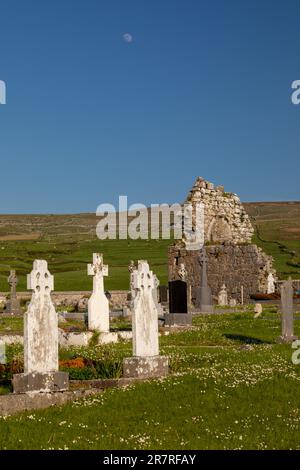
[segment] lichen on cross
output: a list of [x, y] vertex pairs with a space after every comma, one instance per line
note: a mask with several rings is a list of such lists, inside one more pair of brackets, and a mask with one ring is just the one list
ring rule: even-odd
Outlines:
[[140, 290], [153, 289], [156, 287], [156, 281], [154, 277], [153, 273], [150, 269], [148, 263], [145, 261], [138, 261], [138, 267], [133, 273], [133, 285], [134, 289]]
[[11, 293], [15, 294], [16, 291], [16, 287], [18, 283], [18, 277], [16, 276], [16, 272], [15, 270], [11, 270], [8, 278], [8, 282], [11, 287]]
[[46, 260], [35, 260], [33, 264], [33, 269], [30, 274], [27, 275], [27, 289], [33, 291], [37, 294], [50, 294], [54, 289], [54, 282], [53, 275], [50, 274]]
[[93, 253], [93, 262], [92, 264], [88, 264], [88, 275], [95, 276], [108, 276], [108, 265], [104, 265], [103, 262], [103, 255], [99, 253]]

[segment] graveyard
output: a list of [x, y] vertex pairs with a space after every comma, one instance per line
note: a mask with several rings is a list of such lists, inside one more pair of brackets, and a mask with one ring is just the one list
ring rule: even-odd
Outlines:
[[295, 65], [299, 41], [300, 2], [277, 0], [129, 0], [29, 0], [1, 3], [0, 138], [1, 177], [0, 196], [0, 460], [2, 467], [43, 465], [122, 465], [133, 469], [143, 465], [191, 465], [242, 461], [283, 460], [287, 466], [300, 449], [300, 232], [299, 149], [297, 139], [300, 115], [300, 82]]
[[[236, 195], [199, 177], [186, 198], [193, 205], [204, 202], [203, 245], [191, 251], [184, 233], [181, 239], [159, 240], [97, 240], [90, 235], [96, 220], [88, 215], [72, 216], [72, 221], [66, 217], [39, 216], [30, 224], [31, 217], [22, 216], [12, 225], [13, 216], [8, 217], [2, 228], [9, 232], [1, 242], [2, 269], [1, 282], [8, 289], [1, 292], [0, 335], [0, 449], [70, 450], [75, 449], [182, 449], [299, 449], [300, 426], [298, 388], [300, 377], [300, 275], [296, 240], [299, 204], [291, 204], [288, 211], [283, 203], [245, 208]], [[278, 227], [274, 221], [281, 218], [284, 205], [285, 221]], [[27, 254], [23, 261], [19, 254], [27, 245]], [[79, 220], [81, 224], [76, 232], [73, 227]]]
[[[281, 329], [281, 323], [276, 307], [264, 308], [262, 316], [253, 321], [253, 308], [228, 314], [221, 313], [203, 316], [196, 316], [193, 320], [193, 329], [160, 336], [160, 353], [169, 356], [170, 373], [168, 377], [127, 385], [123, 388], [111, 388], [63, 406], [31, 411], [7, 417], [0, 417], [0, 445], [2, 449], [217, 449], [299, 449], [299, 368], [291, 363], [291, 345], [277, 344]], [[80, 378], [93, 378], [85, 375], [85, 369], [74, 368], [75, 358], [101, 359], [101, 351], [96, 347], [60, 351], [61, 361], [69, 361], [68, 369], [73, 379]], [[97, 376], [118, 378], [123, 358], [131, 355], [131, 344], [127, 342], [110, 346], [106, 350], [106, 362], [119, 363], [119, 368], [106, 366], [106, 372]], [[10, 348], [9, 355], [21, 356], [21, 347]], [[295, 319], [295, 334], [300, 334], [300, 322]]]

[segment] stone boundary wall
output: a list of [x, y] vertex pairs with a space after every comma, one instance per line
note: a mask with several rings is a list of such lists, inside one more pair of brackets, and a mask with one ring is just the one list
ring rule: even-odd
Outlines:
[[[88, 346], [90, 341], [93, 336], [93, 332], [89, 331], [83, 332], [73, 332], [67, 333], [59, 328], [59, 345], [67, 348], [71, 346]], [[132, 331], [120, 331], [116, 332], [100, 333], [96, 343], [100, 345], [103, 344], [117, 343], [120, 341], [127, 341], [132, 339]], [[6, 334], [0, 333], [0, 341], [6, 345], [17, 344], [24, 344], [24, 338], [22, 334]]]
[[105, 379], [81, 381], [76, 380], [70, 381], [70, 385], [74, 387], [81, 387], [81, 390], [73, 390], [61, 392], [45, 393], [17, 394], [0, 395], [0, 416], [10, 416], [21, 412], [40, 409], [44, 409], [53, 406], [61, 406], [67, 403], [78, 399], [87, 398], [96, 394], [108, 388], [116, 388], [123, 387], [137, 381], [141, 381], [143, 379], [131, 378], [123, 378], [119, 379]]
[[[56, 307], [74, 307], [80, 311], [87, 311], [87, 303], [89, 298], [91, 294], [91, 291], [55, 291], [50, 295]], [[110, 309], [121, 309], [126, 306], [129, 306], [129, 302], [128, 299], [129, 295], [129, 291], [125, 290], [113, 290], [109, 291], [110, 297]], [[30, 301], [31, 297], [31, 292], [17, 292], [17, 297], [21, 300]], [[5, 305], [9, 296], [9, 292], [0, 292], [0, 304]]]
[[75, 390], [77, 391], [72, 391], [49, 393], [23, 394], [9, 394], [0, 396], [0, 416], [7, 416], [26, 411], [47, 408], [53, 406], [60, 406], [70, 401], [89, 396], [96, 393], [94, 390]]

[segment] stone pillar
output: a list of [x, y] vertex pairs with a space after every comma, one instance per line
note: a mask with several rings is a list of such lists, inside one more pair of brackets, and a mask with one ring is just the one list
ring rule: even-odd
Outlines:
[[132, 304], [132, 323], [133, 345], [133, 357], [123, 359], [123, 373], [124, 377], [137, 377], [141, 378], [162, 376], [168, 374], [168, 358], [159, 355], [158, 324], [158, 312], [156, 303], [154, 300], [153, 290], [157, 288], [155, 278], [146, 261], [138, 261], [138, 268], [131, 271], [131, 285], [135, 292]]
[[196, 300], [196, 307], [199, 309], [200, 313], [213, 313], [212, 295], [211, 290], [208, 284], [207, 273], [207, 264], [206, 251], [203, 245], [202, 251], [202, 255], [201, 278], [201, 283]]
[[89, 330], [95, 330], [99, 332], [109, 332], [109, 302], [105, 294], [104, 287], [104, 276], [108, 276], [108, 266], [103, 264], [103, 255], [98, 253], [93, 253], [93, 263], [88, 265], [88, 275], [93, 276], [93, 291], [88, 303], [88, 326]]
[[59, 391], [68, 389], [68, 374], [63, 372], [58, 372], [59, 367], [58, 350], [58, 317], [51, 299], [51, 292], [54, 287], [53, 277], [48, 270], [47, 262], [43, 260], [35, 260], [33, 266], [33, 270], [27, 277], [27, 288], [33, 291], [32, 297], [27, 311], [24, 316], [24, 374], [15, 374], [13, 378], [13, 387], [15, 393], [37, 392], [48, 392]]
[[11, 315], [22, 315], [22, 311], [20, 305], [19, 299], [17, 298], [16, 287], [18, 283], [18, 279], [16, 275], [16, 271], [15, 270], [11, 270], [10, 272], [10, 276], [8, 278], [8, 282], [10, 286], [11, 290], [10, 291], [10, 298], [7, 304], [6, 312]]
[[163, 308], [160, 302], [159, 301], [159, 286], [160, 282], [156, 275], [154, 274], [153, 273], [154, 284], [153, 295], [153, 299], [158, 313], [158, 317], [160, 317], [160, 318], [164, 316], [164, 313]]
[[294, 334], [294, 329], [293, 306], [293, 295], [294, 293], [293, 288], [293, 284], [291, 278], [289, 278], [288, 281], [283, 282], [281, 286], [281, 304], [282, 326], [282, 334], [279, 339], [280, 342], [288, 343], [298, 339]]
[[274, 277], [272, 273], [270, 273], [268, 274], [267, 283], [267, 294], [271, 294], [275, 292], [275, 281]]

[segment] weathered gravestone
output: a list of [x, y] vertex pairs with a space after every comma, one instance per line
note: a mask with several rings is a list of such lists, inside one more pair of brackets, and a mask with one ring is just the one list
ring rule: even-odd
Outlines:
[[13, 375], [13, 387], [15, 393], [38, 392], [48, 392], [68, 390], [68, 374], [63, 372], [58, 371], [59, 366], [58, 357], [58, 317], [51, 299], [51, 292], [54, 288], [53, 277], [48, 270], [47, 262], [43, 260], [35, 260], [33, 266], [33, 270], [27, 277], [27, 288], [33, 291], [32, 297], [27, 311], [24, 316], [24, 373]]
[[225, 283], [223, 284], [219, 292], [218, 297], [218, 305], [221, 306], [227, 306], [228, 304], [228, 296]]
[[283, 282], [281, 286], [281, 305], [282, 327], [282, 333], [279, 339], [279, 342], [288, 343], [298, 339], [294, 334], [294, 326], [293, 303], [293, 297], [294, 293], [292, 281], [290, 277], [288, 280]]
[[133, 345], [133, 357], [123, 359], [123, 373], [124, 377], [137, 377], [141, 378], [162, 376], [168, 374], [168, 358], [159, 355], [158, 326], [158, 312], [154, 297], [153, 291], [156, 287], [155, 277], [150, 269], [147, 261], [138, 261], [138, 268], [131, 271], [131, 284], [135, 291], [132, 306], [132, 323]]
[[169, 312], [173, 314], [174, 313], [180, 313], [185, 314], [188, 312], [187, 299], [187, 282], [180, 280], [176, 280], [174, 281], [169, 281]]
[[21, 309], [19, 299], [17, 298], [16, 287], [18, 283], [18, 279], [16, 275], [16, 271], [15, 270], [11, 270], [10, 272], [10, 276], [8, 278], [8, 282], [10, 286], [11, 290], [10, 291], [10, 298], [8, 302], [7, 301], [6, 313], [10, 314], [11, 315], [22, 315], [23, 313]]
[[159, 288], [159, 297], [160, 303], [168, 303], [168, 287], [165, 285], [160, 285]]
[[104, 276], [108, 276], [108, 266], [103, 264], [103, 255], [98, 253], [93, 253], [93, 263], [88, 265], [88, 275], [93, 276], [93, 291], [88, 303], [88, 326], [89, 330], [95, 330], [99, 332], [109, 332], [109, 300], [108, 300], [104, 290]]
[[177, 280], [173, 281], [169, 281], [169, 313], [165, 315], [165, 325], [191, 325], [192, 321], [192, 316], [188, 313], [187, 290], [187, 283], [182, 280]]
[[212, 296], [211, 290], [208, 284], [207, 273], [207, 264], [206, 251], [204, 245], [202, 249], [201, 262], [201, 283], [196, 300], [195, 305], [198, 310], [202, 313], [213, 313], [213, 309]]
[[154, 285], [153, 294], [153, 299], [158, 313], [158, 317], [163, 317], [164, 313], [161, 303], [159, 301], [159, 290], [158, 292], [160, 282], [159, 281], [159, 280], [155, 274], [153, 274]]
[[263, 312], [262, 304], [260, 303], [256, 303], [254, 309], [254, 318], [257, 318], [261, 316]]
[[275, 281], [274, 277], [272, 273], [270, 273], [268, 274], [267, 283], [267, 294], [271, 294], [275, 292]]

